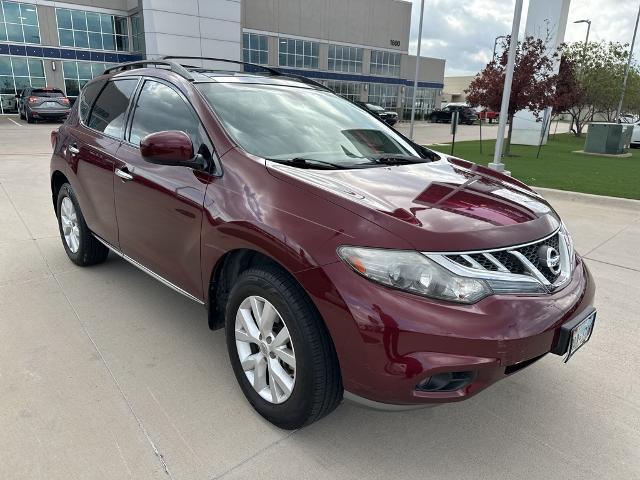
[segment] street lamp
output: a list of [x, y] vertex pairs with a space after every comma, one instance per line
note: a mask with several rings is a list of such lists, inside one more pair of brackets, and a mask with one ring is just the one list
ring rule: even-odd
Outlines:
[[590, 30], [591, 24], [591, 20], [589, 19], [581, 19], [583, 20], [579, 20], [572, 22], [575, 24], [583, 23], [587, 23], [587, 29], [586, 36], [584, 44], [584, 54], [586, 54], [586, 51], [588, 43]]
[[630, 67], [633, 55], [634, 46], [637, 32], [638, 28], [638, 24], [640, 20], [640, 6], [637, 16], [633, 35], [632, 42], [631, 41], [629, 56], [625, 70], [624, 78], [623, 82], [621, 95], [617, 111], [617, 119], [618, 123], [621, 121], [620, 118], [622, 111], [624, 99], [628, 77]]
[[502, 35], [496, 37], [494, 43], [492, 60], [496, 59], [495, 58], [496, 53], [497, 43], [499, 39], [505, 39], [508, 37], [504, 35]]
[[496, 141], [493, 161], [488, 166], [493, 169], [510, 175], [510, 173], [505, 171], [505, 166], [502, 160], [502, 152], [510, 99], [518, 37], [523, 4], [523, 0], [515, 0], [515, 4], [514, 11], [506, 69], [500, 112], [497, 137]]
[[425, 0], [422, 0], [421, 4], [420, 13], [419, 26], [416, 61], [414, 82], [413, 83], [413, 88], [412, 101], [411, 114], [410, 127], [409, 138], [413, 140], [414, 131], [415, 113], [415, 108], [418, 84], [419, 76], [419, 71], [421, 51], [422, 34], [424, 10]]

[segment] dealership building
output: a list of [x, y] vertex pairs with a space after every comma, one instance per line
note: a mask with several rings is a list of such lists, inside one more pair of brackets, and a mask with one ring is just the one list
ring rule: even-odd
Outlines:
[[[325, 84], [347, 98], [379, 104], [407, 118], [410, 112], [416, 57], [408, 54], [412, 2], [401, 0], [70, 0], [64, 1], [40, 0], [0, 1], [0, 113], [16, 113], [15, 94], [27, 86], [60, 88], [73, 100], [86, 82], [113, 64], [165, 55], [206, 56], [240, 60], [275, 67], [285, 72], [307, 76]], [[439, 105], [444, 76], [445, 60], [422, 57], [417, 97], [418, 119]]]

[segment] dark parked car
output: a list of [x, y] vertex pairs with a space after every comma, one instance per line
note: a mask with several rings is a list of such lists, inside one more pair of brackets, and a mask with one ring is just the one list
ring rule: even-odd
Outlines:
[[53, 88], [33, 88], [29, 87], [22, 90], [22, 92], [16, 95], [18, 111], [20, 118], [25, 119], [29, 123], [33, 123], [36, 119], [53, 120], [62, 120], [66, 118], [70, 110], [70, 101], [61, 90]]
[[[378, 408], [398, 409], [463, 400], [552, 353], [569, 358], [589, 339], [595, 320], [593, 280], [557, 213], [541, 196], [521, 182], [490, 169], [419, 146], [363, 110], [313, 81], [268, 70], [266, 74], [220, 71], [183, 66], [167, 59], [113, 67], [86, 85], [65, 124], [52, 133], [51, 192], [63, 246], [70, 260], [81, 267], [103, 262], [111, 251], [190, 299], [207, 307], [209, 327], [225, 328], [230, 362], [244, 396], [263, 417], [283, 428], [294, 429], [313, 422], [333, 410], [344, 397]], [[549, 387], [532, 384], [529, 389]]]
[[459, 105], [448, 105], [440, 110], [434, 110], [429, 116], [430, 121], [436, 123], [444, 122], [445, 123], [450, 123], [452, 118], [453, 112], [455, 111], [459, 112], [458, 122], [470, 125], [474, 123], [478, 119], [478, 115], [471, 107]]
[[374, 104], [363, 102], [357, 102], [360, 106], [380, 117], [384, 122], [391, 126], [395, 125], [398, 120], [398, 116], [397, 112], [387, 110], [381, 106]]

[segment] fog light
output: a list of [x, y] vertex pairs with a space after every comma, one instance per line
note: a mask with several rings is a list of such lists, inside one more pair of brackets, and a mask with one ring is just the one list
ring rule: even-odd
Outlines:
[[448, 392], [457, 390], [466, 386], [473, 380], [473, 372], [469, 371], [464, 371], [462, 372], [447, 372], [434, 375], [426, 379], [416, 386], [416, 390], [424, 392]]

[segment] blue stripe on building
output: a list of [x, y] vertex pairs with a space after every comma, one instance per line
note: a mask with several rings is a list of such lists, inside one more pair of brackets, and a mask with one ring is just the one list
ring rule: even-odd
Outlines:
[[[279, 71], [290, 74], [303, 76], [325, 80], [331, 80], [352, 81], [366, 83], [375, 83], [413, 86], [413, 81], [394, 77], [386, 77], [358, 74], [349, 74], [333, 72], [306, 70], [302, 70], [286, 68], [275, 68]], [[443, 88], [443, 83], [427, 82], [418, 82], [418, 88]]]
[[115, 63], [120, 63], [133, 61], [143, 59], [141, 55], [99, 51], [62, 48], [53, 47], [29, 46], [13, 44], [0, 43], [0, 54], [4, 54], [18, 56], [26, 56], [44, 58], [70, 60], [81, 60], [102, 62]]

